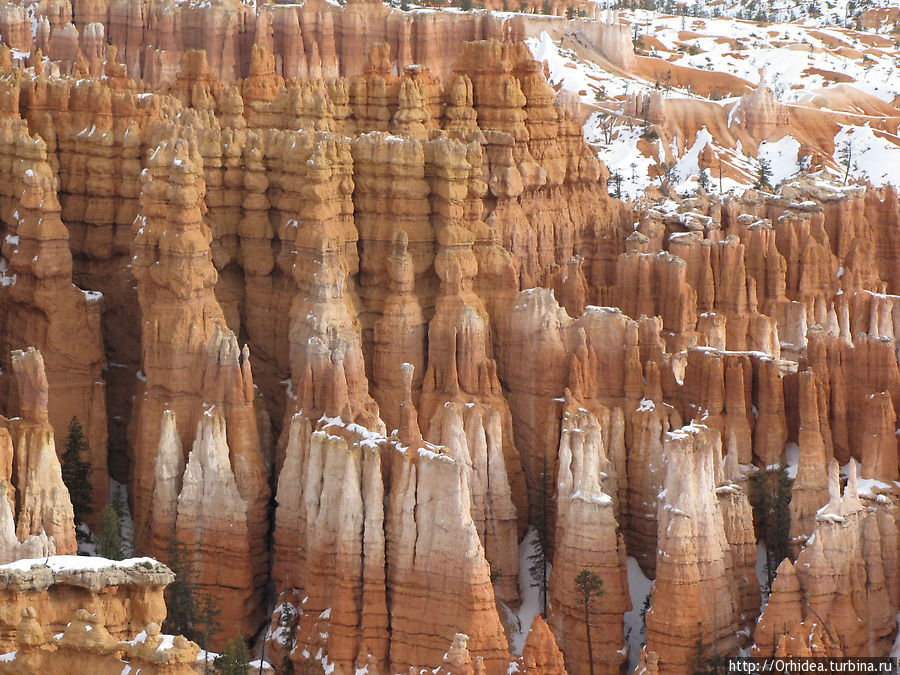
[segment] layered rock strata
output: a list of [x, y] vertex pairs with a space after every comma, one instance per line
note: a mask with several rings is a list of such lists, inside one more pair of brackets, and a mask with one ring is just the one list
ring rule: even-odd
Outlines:
[[717, 499], [716, 466], [721, 463], [721, 450], [717, 433], [703, 426], [688, 426], [668, 434], [666, 445], [667, 469], [664, 498], [660, 504], [659, 527], [659, 549], [650, 608], [646, 615], [647, 631], [646, 651], [656, 653], [660, 672], [691, 672], [695, 659], [697, 642], [707, 645], [711, 653], [723, 656], [733, 654], [737, 648], [737, 635], [741, 626], [741, 601], [735, 583], [734, 559], [723, 515], [728, 509]]
[[62, 632], [79, 609], [102, 617], [108, 634], [120, 638], [129, 638], [141, 628], [151, 622], [160, 623], [165, 619], [166, 609], [163, 592], [175, 577], [167, 567], [150, 558], [114, 561], [97, 558], [88, 559], [72, 556], [53, 556], [0, 566], [0, 594], [8, 610], [0, 630], [3, 650], [8, 651], [16, 649], [17, 632], [21, 612], [29, 608], [36, 613], [36, 623], [47, 636]]

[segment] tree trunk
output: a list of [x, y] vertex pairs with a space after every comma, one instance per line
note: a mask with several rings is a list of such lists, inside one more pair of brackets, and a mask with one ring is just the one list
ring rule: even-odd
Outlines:
[[589, 605], [590, 601], [587, 597], [584, 604], [585, 622], [586, 635], [588, 652], [588, 662], [590, 675], [594, 675], [594, 664], [592, 650], [591, 632], [589, 620]]

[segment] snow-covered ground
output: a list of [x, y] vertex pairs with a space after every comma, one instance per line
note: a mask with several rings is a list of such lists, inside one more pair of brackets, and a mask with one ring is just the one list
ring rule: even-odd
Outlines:
[[[837, 0], [802, 2], [795, 0], [768, 0], [762, 6], [740, 0], [724, 0], [720, 2], [707, 2], [697, 0], [683, 4], [684, 9], [682, 13], [704, 18], [725, 17], [739, 18], [754, 21], [758, 18], [762, 18], [766, 21], [791, 22], [795, 21], [808, 26], [853, 26], [860, 12], [867, 9], [896, 6], [896, 0]], [[615, 8], [621, 3], [617, 0], [595, 0], [599, 6], [606, 8]], [[675, 9], [675, 3], [667, 0], [658, 0], [654, 3], [658, 9]]]
[[900, 186], [900, 148], [877, 134], [867, 126], [844, 126], [834, 139], [839, 152], [846, 148], [846, 157], [850, 164], [850, 177], [856, 179], [865, 179], [877, 186], [886, 183]]
[[[539, 587], [533, 583], [533, 577], [530, 570], [533, 564], [534, 558], [540, 549], [538, 533], [533, 527], [529, 527], [519, 549], [520, 568], [519, 573], [519, 595], [521, 599], [521, 604], [515, 612], [515, 619], [514, 623], [518, 622], [518, 630], [512, 630], [510, 637], [510, 649], [513, 655], [521, 655], [533, 618], [541, 612], [541, 595]], [[551, 567], [548, 561], [548, 576]]]
[[624, 615], [625, 635], [629, 650], [628, 672], [632, 672], [638, 663], [640, 650], [645, 640], [645, 636], [641, 631], [643, 622], [642, 615], [645, 600], [650, 594], [653, 582], [644, 575], [635, 557], [627, 557], [627, 564], [628, 586], [632, 609]]
[[33, 559], [23, 559], [0, 566], [0, 570], [15, 570], [26, 571], [36, 566], [48, 566], [53, 572], [70, 571], [94, 571], [111, 568], [127, 569], [139, 566], [150, 566], [155, 567], [160, 564], [155, 560], [149, 557], [131, 558], [119, 561], [99, 557], [66, 555], [58, 555]]
[[[611, 193], [634, 199], [659, 180], [661, 157], [674, 157], [673, 189], [682, 195], [696, 190], [699, 176], [698, 157], [707, 145], [730, 166], [720, 187], [718, 176], [706, 169], [712, 191], [727, 192], [752, 186], [760, 174], [760, 158], [771, 168], [770, 183], [774, 186], [805, 169], [810, 149], [825, 158], [824, 169], [839, 180], [868, 181], [875, 185], [900, 184], [900, 142], [895, 123], [885, 125], [885, 116], [900, 117], [893, 103], [900, 98], [900, 43], [874, 31], [862, 32], [824, 23], [821, 16], [797, 22], [764, 24], [727, 17], [715, 18], [683, 16], [633, 9], [619, 12], [617, 22], [630, 26], [642, 67], [626, 74], [594, 62], [570, 35], [546, 32], [526, 41], [535, 58], [545, 64], [552, 84], [575, 93], [591, 113], [585, 123], [585, 135], [615, 178]], [[706, 127], [679, 141], [679, 147], [662, 148], [659, 140], [646, 134], [646, 126], [623, 113], [628, 98], [654, 92], [671, 101], [696, 101], [698, 105], [719, 106], [730, 127], [740, 99], [729, 96], [726, 85], [748, 89], [764, 83], [776, 100], [801, 114], [818, 114], [820, 140], [808, 148], [805, 139], [788, 134], [770, 138], [757, 149], [715, 138]], [[703, 80], [726, 83], [705, 97], [684, 83]], [[825, 14], [842, 15], [847, 3], [833, 2]], [[780, 11], [771, 10], [772, 17], [793, 18], [786, 3]], [[664, 74], [673, 67], [680, 69], [681, 79]], [[735, 2], [727, 13], [740, 14], [740, 5]], [[827, 129], [829, 123], [839, 132], [832, 139]], [[654, 58], [659, 60], [659, 72], [653, 69]]]
[[119, 515], [119, 522], [121, 538], [121, 553], [126, 557], [134, 555], [134, 526], [133, 521], [128, 504], [128, 487], [110, 478], [110, 500]]

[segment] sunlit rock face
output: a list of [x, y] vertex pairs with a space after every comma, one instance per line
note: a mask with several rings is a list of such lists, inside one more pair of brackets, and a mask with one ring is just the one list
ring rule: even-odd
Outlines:
[[[215, 598], [222, 630], [210, 646], [222, 650], [231, 636], [263, 640], [275, 670], [319, 668], [332, 673], [552, 674], [693, 672], [699, 643], [711, 655], [885, 655], [890, 650], [900, 602], [897, 567], [898, 253], [896, 188], [838, 184], [817, 173], [787, 180], [778, 190], [693, 190], [691, 171], [722, 166], [723, 180], [742, 185], [768, 143], [799, 147], [825, 170], [838, 132], [864, 114], [887, 144], [898, 129], [892, 106], [836, 86], [796, 104], [766, 85], [635, 53], [628, 17], [563, 19], [588, 7], [553, 0], [544, 15], [395, 9], [376, 2], [283, 4], [63, 2], [0, 11], [0, 444], [0, 563], [76, 552], [74, 514], [60, 459], [72, 417], [84, 428], [95, 516], [109, 502], [110, 478], [126, 485], [135, 551], [180, 566], [199, 596]], [[91, 590], [13, 600], [5, 638], [14, 663], [35, 672], [68, 672], [77, 666], [186, 673], [197, 645], [161, 637], [163, 573], [153, 567], [142, 580], [80, 575]], [[779, 498], [786, 549], [762, 613], [757, 565], [771, 535], [760, 518], [758, 484], [773, 485], [782, 464], [789, 479]], [[663, 62], [673, 70], [656, 91], [594, 97], [599, 76], [571, 85], [560, 70], [582, 75], [585, 58], [640, 79]], [[625, 169], [598, 161], [624, 144], [625, 131], [654, 183], [635, 201], [616, 200]], [[641, 653], [639, 608], [636, 568], [653, 580]], [[618, 135], [591, 146], [583, 136], [586, 113], [603, 109], [586, 128], [609, 123]], [[585, 571], [603, 583], [587, 610], [577, 579]], [[690, 98], [664, 94], [664, 85], [693, 88]], [[875, 39], [858, 58], [882, 59]], [[120, 645], [145, 626], [144, 641]]]

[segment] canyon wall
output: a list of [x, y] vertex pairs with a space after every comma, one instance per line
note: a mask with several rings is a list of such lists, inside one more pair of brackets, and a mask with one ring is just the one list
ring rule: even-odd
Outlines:
[[[39, 13], [36, 36], [7, 16], [0, 30], [12, 51], [0, 53], [0, 304], [0, 394], [0, 470], [8, 484], [3, 546], [73, 554], [75, 529], [54, 451], [74, 415], [87, 428], [95, 503], [105, 504], [109, 475], [128, 484], [137, 550], [165, 561], [187, 560], [198, 593], [220, 599], [222, 630], [213, 647], [238, 634], [251, 638], [265, 625], [268, 594], [279, 596], [267, 645], [275, 662], [384, 672], [428, 668], [448, 673], [554, 673], [619, 672], [628, 658], [629, 556], [653, 582], [641, 663], [662, 672], [689, 672], [698, 644], [720, 657], [755, 644], [759, 653], [828, 649], [805, 606], [838, 623], [843, 649], [887, 653], [897, 614], [895, 492], [900, 375], [895, 337], [897, 200], [894, 189], [834, 188], [801, 178], [770, 197], [761, 193], [626, 204], [607, 195], [606, 170], [583, 139], [577, 110], [554, 90], [522, 41], [530, 28], [483, 13], [398, 12], [373, 3], [193, 7], [115, 2]], [[794, 461], [789, 510], [792, 559], [781, 564], [761, 620], [754, 517], [750, 482]], [[551, 561], [545, 621], [520, 616], [534, 559]], [[746, 100], [746, 122], [760, 133], [784, 121], [762, 90]], [[604, 591], [586, 619], [576, 579], [584, 569], [598, 575]], [[622, 30], [595, 28], [622, 62]], [[855, 461], [879, 490], [861, 498]], [[848, 485], [841, 497], [834, 461], [847, 465]], [[23, 622], [59, 620], [42, 606]], [[34, 663], [55, 663], [45, 650], [35, 641]], [[103, 619], [117, 638], [120, 619]]]

